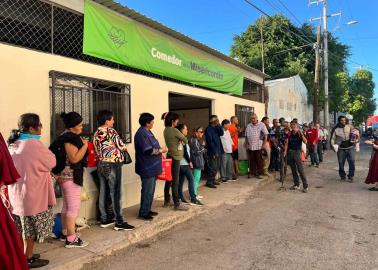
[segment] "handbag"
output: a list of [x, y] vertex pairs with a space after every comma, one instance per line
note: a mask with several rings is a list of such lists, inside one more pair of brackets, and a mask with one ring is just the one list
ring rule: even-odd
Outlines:
[[124, 159], [123, 163], [125, 164], [129, 164], [132, 163], [132, 159], [129, 153], [127, 152], [129, 151], [124, 151], [122, 152]]
[[55, 176], [52, 176], [53, 184], [54, 191], [56, 199], [57, 198], [61, 198], [63, 197], [62, 192], [61, 186], [60, 185]]
[[159, 175], [157, 177], [158, 180], [168, 181], [172, 181], [173, 180], [172, 173], [172, 159], [168, 159], [163, 156], [165, 155], [162, 155], [162, 173]]

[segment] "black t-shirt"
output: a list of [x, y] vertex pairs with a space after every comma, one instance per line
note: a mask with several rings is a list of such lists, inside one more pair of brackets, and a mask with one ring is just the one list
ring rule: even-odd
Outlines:
[[292, 132], [291, 131], [288, 137], [288, 150], [301, 150], [302, 148], [302, 141], [303, 143], [302, 137], [301, 137], [299, 132], [294, 133]]

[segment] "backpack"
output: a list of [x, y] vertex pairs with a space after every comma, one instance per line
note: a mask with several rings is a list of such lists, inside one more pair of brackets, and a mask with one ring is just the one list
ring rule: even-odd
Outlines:
[[55, 155], [56, 161], [56, 165], [52, 170], [52, 171], [54, 174], [58, 174], [62, 172], [64, 169], [66, 165], [66, 161], [67, 157], [64, 145], [64, 141], [62, 137], [60, 136], [55, 140], [53, 142], [49, 147], [49, 150]]

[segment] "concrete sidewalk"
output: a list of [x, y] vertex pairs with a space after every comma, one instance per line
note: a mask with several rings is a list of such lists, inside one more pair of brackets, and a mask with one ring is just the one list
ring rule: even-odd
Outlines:
[[220, 185], [217, 189], [211, 189], [204, 187], [200, 187], [199, 194], [205, 197], [202, 200], [205, 205], [205, 207], [191, 206], [188, 212], [173, 211], [172, 208], [162, 208], [163, 203], [162, 198], [154, 200], [153, 210], [159, 212], [159, 215], [151, 222], [139, 220], [136, 217], [140, 206], [136, 206], [125, 209], [127, 222], [137, 227], [133, 232], [115, 232], [112, 227], [106, 228], [101, 228], [97, 225], [92, 225], [90, 229], [85, 229], [80, 232], [84, 240], [90, 242], [86, 248], [68, 249], [64, 248], [64, 243], [58, 240], [50, 239], [41, 244], [36, 244], [35, 253], [41, 253], [42, 259], [50, 259], [50, 264], [43, 269], [50, 269], [59, 270], [63, 269], [72, 270], [80, 269], [85, 263], [92, 262], [99, 259], [103, 256], [108, 255], [115, 251], [157, 235], [162, 232], [169, 230], [174, 226], [201, 214], [206, 213], [217, 207], [224, 205], [239, 205], [246, 201], [257, 187], [274, 181], [274, 177], [267, 178], [260, 180], [253, 178], [241, 177], [238, 181]]

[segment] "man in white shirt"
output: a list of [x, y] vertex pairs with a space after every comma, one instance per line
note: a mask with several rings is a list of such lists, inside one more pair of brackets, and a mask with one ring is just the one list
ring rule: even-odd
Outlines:
[[229, 133], [230, 121], [226, 119], [221, 122], [224, 132], [223, 136], [220, 137], [221, 139], [222, 144], [224, 152], [222, 155], [221, 160], [221, 174], [222, 182], [225, 183], [236, 180], [233, 176], [233, 168], [232, 149], [233, 143], [230, 132]]
[[251, 123], [247, 127], [245, 132], [246, 138], [246, 144], [249, 160], [249, 171], [248, 178], [252, 175], [256, 176], [259, 180], [263, 178], [263, 168], [262, 151], [263, 145], [266, 145], [267, 139], [268, 131], [266, 127], [262, 122], [258, 122], [257, 114], [251, 114]]

